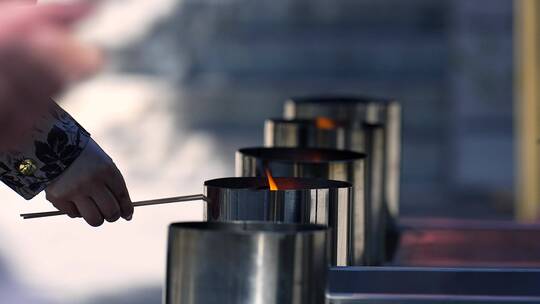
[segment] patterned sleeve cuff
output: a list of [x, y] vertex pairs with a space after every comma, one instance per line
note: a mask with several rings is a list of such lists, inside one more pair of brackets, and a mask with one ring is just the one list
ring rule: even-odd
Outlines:
[[27, 145], [15, 151], [0, 153], [0, 180], [26, 199], [29, 200], [46, 188], [48, 184], [58, 177], [69, 167], [85, 148], [91, 135], [85, 130], [67, 113], [58, 106], [54, 104], [47, 116], [37, 124], [30, 140]]

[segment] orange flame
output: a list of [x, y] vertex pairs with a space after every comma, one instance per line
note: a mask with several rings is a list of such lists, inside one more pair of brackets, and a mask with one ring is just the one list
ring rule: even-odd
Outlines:
[[278, 189], [278, 188], [277, 184], [272, 176], [270, 171], [269, 169], [265, 169], [266, 177], [267, 175], [269, 187], [271, 191], [277, 191]]
[[336, 128], [337, 125], [335, 121], [329, 118], [325, 117], [317, 117], [316, 120], [316, 124], [317, 128], [322, 129], [327, 129], [327, 130]]

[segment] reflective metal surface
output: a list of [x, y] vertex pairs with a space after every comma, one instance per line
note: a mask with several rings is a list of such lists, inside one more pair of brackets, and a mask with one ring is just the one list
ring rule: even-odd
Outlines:
[[[380, 264], [385, 260], [386, 252], [386, 220], [388, 213], [384, 199], [384, 172], [385, 150], [385, 133], [382, 125], [365, 123], [358, 124], [321, 119], [268, 119], [265, 124], [265, 146], [270, 147], [330, 148], [337, 149], [346, 149], [354, 146], [355, 150], [366, 154], [366, 174], [365, 197], [366, 209], [369, 215], [366, 219], [371, 227], [371, 233], [366, 235], [368, 246], [373, 263]], [[391, 252], [388, 256], [394, 256]]]
[[167, 272], [165, 304], [325, 304], [325, 294], [326, 274], [328, 269], [326, 244], [328, 236], [327, 228], [319, 225], [300, 225], [250, 222], [200, 222], [196, 223], [178, 223], [170, 225], [169, 230]]
[[265, 147], [302, 147], [319, 148], [342, 149], [347, 149], [348, 143], [348, 135], [346, 126], [339, 125], [335, 125], [331, 127], [323, 127], [314, 119], [269, 119], [265, 121], [264, 136], [264, 143]]
[[379, 263], [367, 253], [373, 252], [367, 246], [366, 234], [372, 233], [371, 228], [367, 219], [368, 215], [365, 203], [365, 155], [360, 153], [342, 150], [303, 148], [245, 148], [236, 152], [236, 176], [263, 176], [267, 167], [275, 177], [307, 177], [346, 181], [353, 183], [353, 211], [350, 229], [350, 245], [353, 252], [353, 265], [371, 265]]
[[399, 227], [402, 232], [398, 249], [392, 265], [424, 267], [486, 267], [509, 268], [540, 268], [540, 223], [523, 223], [506, 220], [487, 220], [424, 218], [405, 218], [401, 217]]
[[207, 198], [206, 218], [210, 221], [260, 221], [328, 225], [331, 229], [332, 237], [329, 241], [331, 265], [340, 266], [351, 265], [353, 252], [349, 244], [349, 229], [352, 210], [352, 185], [347, 182], [300, 178], [274, 178], [279, 190], [269, 191], [267, 178], [243, 177], [236, 178], [224, 178], [212, 180], [205, 182], [205, 194]]
[[392, 304], [427, 303], [471, 303], [475, 304], [486, 303], [540, 303], [540, 269], [528, 269], [506, 268], [499, 269], [479, 268], [425, 268], [403, 267], [347, 267], [347, 268], [332, 268], [329, 273], [328, 298], [330, 304], [341, 304], [388, 303]]
[[[385, 198], [390, 220], [388, 224], [391, 229], [396, 222], [399, 215], [399, 198], [401, 151], [401, 107], [398, 102], [390, 99], [383, 99], [367, 97], [328, 96], [321, 97], [292, 98], [286, 102], [284, 112], [285, 118], [290, 119], [311, 119], [319, 117], [326, 117], [341, 121], [346, 121], [358, 123], [366, 122], [384, 125], [385, 133], [385, 183]], [[352, 145], [348, 149], [355, 151], [363, 151]]]

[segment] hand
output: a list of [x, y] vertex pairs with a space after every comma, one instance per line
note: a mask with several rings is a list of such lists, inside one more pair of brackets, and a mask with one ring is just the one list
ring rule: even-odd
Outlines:
[[96, 49], [83, 46], [72, 37], [71, 30], [72, 25], [89, 13], [92, 7], [86, 3], [69, 4], [31, 5], [33, 1], [0, 1], [0, 149], [4, 150], [18, 145], [21, 139], [26, 138], [25, 134], [31, 131], [33, 124], [44, 112], [49, 102], [49, 98], [59, 93], [65, 85], [94, 73], [102, 63], [100, 52]]
[[[88, 2], [83, 2], [68, 4], [28, 5], [35, 1], [8, 1], [3, 3], [0, 1], [0, 49], [6, 53], [16, 52], [15, 56], [20, 56], [25, 66], [23, 72], [27, 78], [39, 79], [35, 76], [51, 76], [61, 83], [77, 80], [95, 72], [101, 63], [100, 53], [97, 49], [82, 45], [73, 36], [71, 32], [72, 26], [88, 14], [94, 7]], [[19, 62], [5, 62], [15, 67]], [[29, 72], [45, 73], [36, 75]]]
[[56, 180], [46, 188], [46, 197], [57, 209], [66, 213], [71, 217], [83, 217], [90, 226], [100, 226], [104, 221], [113, 222], [121, 217], [127, 220], [132, 220], [133, 208], [125, 182], [122, 175], [111, 159], [91, 138], [86, 148], [70, 167]]

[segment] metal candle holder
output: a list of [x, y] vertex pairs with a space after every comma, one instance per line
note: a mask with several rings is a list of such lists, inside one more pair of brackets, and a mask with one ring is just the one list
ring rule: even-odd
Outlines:
[[169, 230], [167, 272], [165, 295], [165, 304], [251, 304], [255, 303], [274, 304], [325, 304], [326, 277], [328, 268], [327, 249], [328, 230], [325, 226], [252, 222], [199, 222], [197, 223], [178, 223], [170, 225]]
[[265, 121], [264, 134], [264, 147], [306, 147], [319, 148], [342, 149], [347, 149], [348, 143], [347, 128], [342, 124], [334, 124], [329, 127], [321, 124], [321, 120], [313, 119], [268, 119]]
[[350, 244], [352, 252], [352, 265], [374, 265], [380, 263], [381, 257], [371, 256], [375, 251], [371, 248], [375, 244], [370, 244], [367, 235], [373, 234], [369, 208], [365, 203], [365, 154], [349, 151], [329, 149], [297, 148], [247, 148], [238, 150], [236, 154], [236, 176], [265, 176], [265, 169], [269, 169], [275, 177], [307, 177], [346, 181], [353, 185], [353, 201], [350, 231]]
[[346, 182], [300, 178], [273, 178], [280, 189], [276, 191], [269, 190], [267, 178], [240, 177], [238, 178], [224, 178], [212, 180], [205, 182], [205, 193], [207, 198], [206, 219], [210, 221], [256, 221], [327, 225], [332, 228], [332, 237], [329, 242], [330, 250], [331, 266], [346, 266], [352, 264], [352, 251], [349, 245], [349, 232], [350, 218], [352, 211], [352, 185]]
[[[383, 125], [385, 134], [384, 187], [384, 198], [388, 216], [387, 228], [389, 233], [395, 233], [395, 228], [399, 215], [399, 209], [401, 157], [401, 106], [396, 100], [370, 97], [344, 96], [323, 96], [317, 97], [292, 98], [285, 102], [284, 116], [288, 119], [311, 119], [323, 117], [330, 118], [339, 121], [346, 121], [357, 124], [365, 122]], [[352, 143], [346, 149], [357, 151], [363, 151]]]
[[386, 224], [388, 212], [384, 202], [384, 183], [385, 135], [383, 126], [379, 124], [341, 122], [318, 118], [320, 119], [268, 119], [265, 124], [265, 146], [273, 147], [325, 148], [344, 149], [353, 146], [358, 150], [366, 154], [366, 173], [365, 196], [366, 208], [369, 212], [370, 233], [366, 235], [366, 242], [372, 244], [369, 248], [373, 251], [369, 255], [378, 259], [386, 256]]

